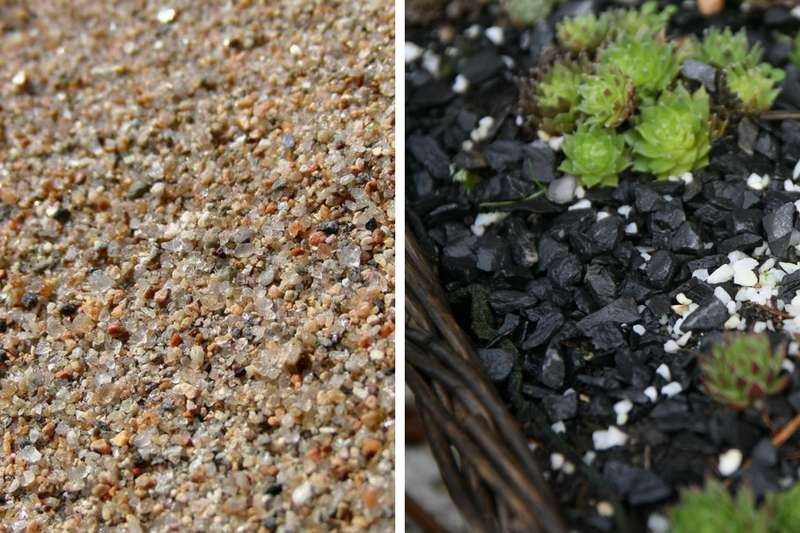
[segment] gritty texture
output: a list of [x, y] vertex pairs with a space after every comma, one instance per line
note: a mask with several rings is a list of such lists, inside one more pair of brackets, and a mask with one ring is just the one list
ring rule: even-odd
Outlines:
[[390, 530], [393, 522], [394, 444], [394, 128], [393, 1], [267, 0], [205, 3], [99, 2], [9, 2], [0, 11], [0, 306], [0, 531], [245, 531]]

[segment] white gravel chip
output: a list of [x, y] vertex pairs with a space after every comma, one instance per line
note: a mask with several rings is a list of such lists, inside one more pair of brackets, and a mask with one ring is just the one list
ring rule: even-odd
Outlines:
[[452, 86], [453, 92], [457, 94], [462, 94], [466, 93], [469, 87], [469, 82], [467, 78], [459, 73], [456, 77]]
[[645, 327], [639, 324], [635, 324], [632, 328], [634, 332], [635, 333], [640, 336], [645, 335], [646, 331]]
[[476, 217], [474, 222], [471, 227], [473, 234], [477, 236], [482, 236], [485, 232], [486, 228], [499, 221], [501, 221], [507, 217], [509, 213], [495, 212], [491, 212], [489, 213], [479, 213]]
[[668, 366], [667, 365], [662, 363], [656, 370], [656, 373], [662, 377], [668, 382], [671, 381], [671, 372]]
[[734, 284], [741, 286], [747, 287], [751, 287], [755, 286], [758, 282], [758, 278], [755, 273], [751, 270], [739, 270], [734, 272]]
[[667, 353], [674, 353], [679, 352], [680, 348], [676, 341], [672, 340], [668, 340], [664, 345], [664, 351]]
[[671, 382], [661, 388], [661, 394], [662, 394], [668, 397], [672, 397], [680, 393], [683, 389], [681, 384], [677, 382]]
[[493, 26], [486, 29], [485, 32], [486, 37], [494, 44], [498, 47], [504, 43], [504, 32], [502, 28], [497, 26]]
[[633, 404], [629, 399], [624, 399], [614, 404], [614, 410], [617, 416], [617, 425], [623, 425], [627, 422], [628, 418], [628, 413], [633, 409]]
[[644, 394], [652, 401], [650, 402], [654, 402], [657, 400], [658, 394], [656, 388], [653, 386], [649, 386], [644, 390]]
[[547, 198], [552, 202], [558, 204], [565, 204], [570, 202], [574, 199], [577, 183], [577, 179], [573, 176], [567, 175], [554, 180], [548, 185]]
[[176, 10], [170, 7], [166, 7], [159, 10], [157, 14], [157, 20], [163, 24], [167, 24], [175, 20], [176, 14]]
[[311, 498], [313, 494], [313, 488], [310, 482], [305, 482], [293, 490], [292, 495], [292, 502], [296, 505], [303, 505], [308, 502]]
[[718, 284], [727, 282], [734, 278], [734, 270], [730, 265], [726, 264], [719, 267], [710, 274], [706, 280], [707, 283], [712, 284]]
[[412, 63], [417, 60], [423, 55], [424, 49], [413, 42], [407, 41], [405, 44], [404, 51], [405, 63]]
[[560, 470], [564, 465], [566, 461], [563, 455], [559, 453], [553, 453], [550, 457], [550, 461], [551, 469], [555, 471]]
[[653, 513], [649, 515], [647, 523], [648, 533], [668, 533], [670, 526], [669, 520], [661, 514]]
[[720, 474], [727, 477], [735, 473], [741, 465], [743, 457], [742, 452], [739, 450], [734, 448], [720, 455], [718, 467]]
[[617, 446], [622, 446], [627, 442], [628, 436], [623, 432], [614, 426], [610, 426], [607, 430], [598, 430], [593, 432], [592, 436], [593, 442], [593, 446], [595, 450], [605, 450]]

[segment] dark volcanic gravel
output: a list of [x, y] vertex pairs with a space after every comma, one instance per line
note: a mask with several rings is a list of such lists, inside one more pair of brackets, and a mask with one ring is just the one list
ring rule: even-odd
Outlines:
[[[444, 287], [463, 311], [459, 316], [479, 347], [482, 361], [512, 410], [522, 421], [572, 526], [581, 531], [618, 531], [620, 513], [625, 513], [638, 530], [662, 522], [679, 489], [712, 476], [731, 478], [733, 484], [750, 483], [759, 495], [796, 481], [800, 435], [775, 450], [768, 439], [800, 410], [800, 374], [794, 368], [798, 345], [790, 341], [786, 371], [793, 380], [785, 394], [770, 398], [761, 408], [735, 413], [704, 395], [695, 360], [727, 330], [767, 331], [778, 340], [800, 331], [800, 224], [796, 213], [800, 207], [800, 122], [789, 120], [751, 120], [734, 126], [713, 145], [710, 167], [662, 183], [632, 171], [623, 174], [618, 188], [583, 190], [556, 170], [562, 158], [557, 142], [537, 134], [518, 113], [515, 77], [529, 70], [553, 39], [553, 20], [528, 29], [508, 29], [491, 9], [470, 19], [408, 28], [407, 61], [407, 210], [409, 223], [437, 262]], [[740, 14], [729, 10], [712, 22], [746, 27], [752, 38], [763, 42], [768, 59], [783, 67], [787, 53], [766, 27], [764, 13]], [[794, 112], [800, 108], [798, 70], [790, 66], [777, 108]], [[701, 32], [710, 22], [684, 9], [675, 16], [670, 33]], [[686, 77], [713, 88], [715, 72], [708, 66], [691, 62], [682, 66]], [[797, 31], [799, 21], [789, 16], [781, 19], [782, 29]], [[467, 173], [474, 189], [452, 180]], [[535, 194], [542, 186], [555, 203]], [[582, 2], [567, 2], [567, 12]]]

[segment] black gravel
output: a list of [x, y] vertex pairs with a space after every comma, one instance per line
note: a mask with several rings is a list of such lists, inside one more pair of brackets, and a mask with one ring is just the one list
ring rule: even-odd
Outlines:
[[[419, 61], [407, 64], [407, 212], [409, 225], [437, 263], [442, 282], [465, 329], [474, 337], [482, 364], [531, 438], [543, 444], [535, 451], [543, 470], [550, 470], [550, 453], [557, 451], [578, 467], [571, 475], [562, 470], [548, 474], [571, 526], [580, 531], [622, 531], [622, 521], [597, 514], [597, 502], [610, 499], [624, 503], [616, 509], [640, 532], [652, 511], [666, 515], [680, 488], [717, 475], [718, 456], [731, 448], [740, 448], [746, 460], [731, 482], [750, 484], [759, 495], [777, 489], [782, 481], [798, 479], [799, 435], [777, 449], [770, 444], [771, 434], [800, 412], [800, 373], [795, 371], [786, 394], [769, 399], [761, 410], [734, 412], [708, 398], [699, 383], [697, 356], [719, 339], [729, 311], [714, 295], [714, 287], [691, 276], [694, 270], [713, 270], [728, 262], [727, 254], [737, 250], [748, 254], [765, 245], [777, 260], [797, 263], [800, 228], [795, 206], [800, 194], [783, 187], [800, 158], [800, 121], [751, 119], [734, 125], [712, 147], [711, 166], [694, 173], [693, 182], [658, 182], [629, 170], [623, 175], [618, 188], [586, 191], [592, 207], [574, 209], [529, 196], [562, 176], [556, 170], [562, 158], [517, 118], [518, 94], [514, 78], [529, 70], [553, 40], [553, 20], [525, 30], [505, 29], [505, 43], [497, 47], [482, 35], [468, 39], [464, 30], [475, 23], [484, 28], [499, 24], [493, 7], [469, 20], [446, 21], [430, 27], [408, 26], [407, 39], [441, 56], [441, 77], [430, 75]], [[711, 23], [746, 27], [750, 36], [764, 45], [766, 58], [784, 67], [788, 52], [773, 30], [797, 32], [798, 22], [781, 9], [743, 15], [730, 8], [711, 22], [684, 8], [674, 17], [671, 34], [699, 33]], [[592, 433], [618, 423], [614, 404], [627, 399], [634, 405], [621, 429], [629, 436], [626, 445], [597, 452], [591, 464], [584, 463], [585, 452], [593, 450]], [[678, 316], [672, 309], [680, 292], [700, 306], [686, 317], [681, 330], [694, 332], [688, 343], [675, 353], [664, 352]], [[777, 109], [800, 111], [800, 73], [790, 65]], [[747, 304], [739, 311], [749, 328], [757, 321], [772, 320], [781, 338], [781, 320], [770, 307]], [[690, 61], [682, 67], [685, 76], [716, 91], [717, 72], [710, 66]], [[471, 228], [479, 212], [507, 212], [507, 217], [476, 235]], [[489, 136], [466, 149], [464, 145], [483, 117], [493, 117]], [[681, 385], [681, 393], [652, 402], [644, 392], [650, 386], [657, 391], [672, 381]], [[800, 288], [800, 271], [785, 277], [779, 297], [788, 302]], [[478, 181], [471, 192], [451, 180], [453, 169], [468, 170]], [[751, 190], [745, 183], [751, 173], [772, 177], [766, 191]], [[471, 82], [466, 94], [454, 94], [451, 87], [457, 73]], [[586, 3], [567, 2], [559, 14], [584, 7]], [[729, 282], [719, 285], [733, 297], [739, 287]], [[655, 372], [663, 364], [670, 370], [670, 381]], [[556, 433], [550, 426], [558, 421], [566, 431]], [[441, 42], [442, 35], [453, 35], [453, 41]]]

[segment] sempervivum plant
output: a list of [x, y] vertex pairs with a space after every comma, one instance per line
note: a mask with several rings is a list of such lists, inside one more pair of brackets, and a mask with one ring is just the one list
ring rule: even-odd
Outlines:
[[561, 0], [505, 0], [503, 6], [511, 21], [518, 25], [531, 25], [545, 18]]
[[592, 127], [583, 125], [574, 134], [566, 137], [562, 147], [567, 159], [559, 166], [560, 170], [577, 177], [584, 186], [591, 187], [596, 185], [611, 186], [617, 186], [619, 174], [629, 166], [624, 138], [613, 131], [598, 127]]
[[661, 38], [665, 37], [668, 22], [677, 9], [675, 6], [669, 6], [659, 11], [657, 1], [646, 1], [639, 10], [625, 9], [616, 9], [608, 12], [609, 35], [612, 39], [629, 38], [640, 39]]
[[733, 66], [726, 70], [726, 85], [737, 97], [741, 101], [743, 113], [754, 114], [763, 112], [769, 109], [777, 97], [780, 91], [779, 85], [784, 77], [784, 71], [773, 67], [765, 63], [752, 67], [747, 67], [740, 65]]
[[774, 351], [766, 334], [753, 334], [740, 333], [729, 335], [723, 342], [713, 347], [711, 355], [702, 360], [700, 364], [704, 386], [708, 394], [718, 401], [736, 409], [746, 408], [761, 398], [780, 392], [788, 382], [788, 376], [782, 375], [782, 364], [785, 358], [784, 349]]
[[709, 479], [704, 490], [692, 489], [682, 491], [680, 502], [671, 511], [672, 526], [670, 533], [767, 533], [768, 515], [756, 509], [755, 499], [751, 490], [747, 487], [742, 487], [734, 499], [723, 484]]
[[745, 67], [755, 67], [761, 59], [763, 51], [759, 43], [750, 48], [746, 33], [742, 30], [734, 34], [728, 27], [722, 30], [713, 28], [706, 32], [701, 44], [697, 49], [697, 59], [703, 62], [719, 68], [724, 68], [736, 65], [741, 65]]
[[633, 82], [613, 66], [600, 65], [595, 75], [587, 75], [583, 80], [578, 90], [580, 101], [577, 110], [586, 115], [585, 123], [589, 125], [597, 125], [615, 129], [632, 113], [635, 106], [635, 88]]
[[578, 88], [580, 83], [582, 68], [577, 62], [567, 61], [561, 61], [554, 64], [542, 74], [540, 79], [536, 86], [534, 95], [536, 112], [542, 129], [549, 133], [559, 135], [573, 131], [577, 117]]
[[667, 88], [677, 75], [680, 67], [675, 60], [672, 45], [653, 39], [643, 39], [625, 38], [611, 45], [600, 53], [600, 63], [616, 67], [623, 74], [632, 80], [638, 93], [642, 95], [655, 95]]
[[566, 18], [558, 24], [557, 29], [558, 40], [563, 47], [574, 52], [583, 52], [592, 51], [598, 48], [604, 41], [609, 30], [609, 24], [608, 17], [604, 16], [598, 17], [590, 13], [570, 18]]
[[710, 148], [710, 111], [708, 95], [702, 87], [691, 96], [681, 84], [673, 91], [663, 93], [657, 101], [644, 105], [634, 128], [628, 132], [628, 140], [633, 151], [634, 169], [651, 173], [662, 179], [683, 174], [707, 165]]

